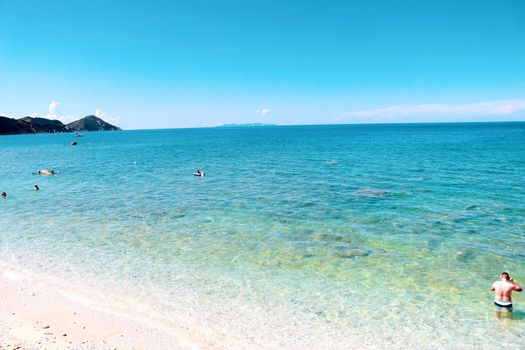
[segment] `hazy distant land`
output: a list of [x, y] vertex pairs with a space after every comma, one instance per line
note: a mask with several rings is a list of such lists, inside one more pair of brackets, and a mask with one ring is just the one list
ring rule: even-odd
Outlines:
[[276, 126], [276, 124], [257, 123], [246, 123], [242, 124], [223, 124], [216, 126], [220, 128], [224, 127], [229, 128], [248, 127], [259, 127], [272, 126]]

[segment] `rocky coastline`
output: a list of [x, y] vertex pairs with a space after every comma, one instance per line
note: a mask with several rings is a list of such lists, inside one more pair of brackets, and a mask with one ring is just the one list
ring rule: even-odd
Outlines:
[[121, 130], [119, 127], [112, 125], [93, 115], [90, 115], [68, 124], [63, 124], [61, 121], [42, 118], [25, 117], [20, 119], [16, 119], [3, 116], [0, 116], [0, 135], [32, 134], [45, 133], [83, 132], [90, 131], [114, 131]]

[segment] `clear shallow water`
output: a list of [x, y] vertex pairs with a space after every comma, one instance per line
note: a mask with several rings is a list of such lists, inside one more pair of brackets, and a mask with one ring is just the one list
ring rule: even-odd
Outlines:
[[[509, 270], [520, 281], [525, 281], [525, 123], [519, 123], [272, 127], [257, 128], [162, 130], [90, 133], [76, 140], [71, 134], [15, 136], [0, 136], [0, 191], [7, 191], [8, 199], [0, 201], [1, 258], [40, 271], [136, 298], [169, 316], [187, 318], [199, 326], [219, 330], [266, 346], [286, 348], [352, 348], [360, 344], [373, 347], [470, 348], [501, 344], [501, 331], [511, 348], [525, 341], [525, 298], [518, 294], [514, 321], [496, 321], [492, 315], [490, 285], [502, 270]], [[41, 168], [60, 170], [59, 175], [44, 177], [30, 174]], [[193, 178], [192, 173], [197, 167], [207, 172], [206, 178]], [[32, 192], [32, 184], [38, 183], [42, 191]], [[80, 145], [68, 146], [73, 139]]]

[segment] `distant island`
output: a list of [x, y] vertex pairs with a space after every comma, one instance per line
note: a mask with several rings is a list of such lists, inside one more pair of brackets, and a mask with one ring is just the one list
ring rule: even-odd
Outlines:
[[235, 128], [240, 127], [259, 127], [272, 126], [276, 126], [276, 124], [255, 123], [248, 123], [246, 124], [223, 124], [216, 126], [219, 127]]
[[53, 120], [42, 118], [25, 117], [20, 119], [17, 119], [0, 116], [0, 135], [28, 134], [47, 133], [81, 132], [90, 131], [112, 131], [121, 130], [120, 128], [116, 127], [93, 115], [89, 115], [81, 119], [68, 124], [64, 124], [58, 120]]

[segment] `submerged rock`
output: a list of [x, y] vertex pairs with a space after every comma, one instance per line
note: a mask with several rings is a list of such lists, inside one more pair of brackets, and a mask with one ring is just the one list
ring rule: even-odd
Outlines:
[[441, 246], [441, 242], [440, 240], [431, 238], [432, 239], [423, 240], [422, 243], [422, 249], [428, 251], [433, 251], [437, 249]]
[[469, 249], [465, 249], [467, 250], [460, 250], [456, 252], [456, 260], [460, 261], [461, 262], [469, 262], [475, 259], [476, 258], [476, 254], [473, 250]]
[[323, 241], [338, 242], [343, 240], [343, 237], [339, 235], [334, 234], [320, 233], [313, 233], [315, 234], [311, 234], [311, 237], [317, 240]]
[[341, 250], [336, 254], [339, 256], [343, 258], [363, 257], [367, 256], [371, 254], [371, 251], [369, 250], [358, 248], [346, 248]]

